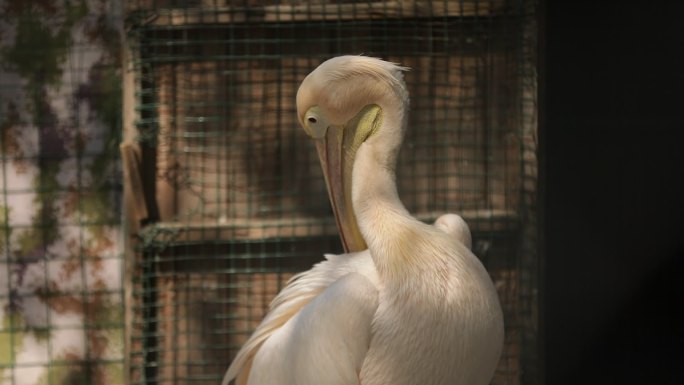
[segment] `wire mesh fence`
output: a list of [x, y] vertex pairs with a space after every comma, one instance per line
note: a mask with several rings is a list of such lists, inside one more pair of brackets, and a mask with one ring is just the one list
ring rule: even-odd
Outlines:
[[121, 134], [121, 7], [115, 2], [0, 0], [0, 354], [0, 384], [115, 384], [124, 382], [124, 314], [121, 233], [121, 176], [117, 145]]
[[125, 4], [130, 89], [126, 136], [137, 144], [124, 158], [131, 193], [128, 200], [135, 237], [136, 255], [130, 267], [131, 285], [130, 375], [133, 384], [217, 384], [237, 350], [259, 323], [271, 299], [294, 273], [310, 268], [326, 252], [342, 252], [315, 150], [296, 122], [295, 95], [301, 80], [323, 60], [342, 54], [363, 54], [397, 62], [412, 68], [405, 76], [411, 99], [408, 133], [400, 154], [397, 181], [402, 200], [412, 214], [428, 223], [447, 211], [461, 214], [472, 228], [475, 252], [483, 261], [497, 286], [506, 317], [506, 342], [494, 384], [534, 384], [538, 382], [536, 214], [536, 107], [535, 38], [536, 2], [528, 0], [494, 1], [346, 1], [340, 2], [128, 0]]

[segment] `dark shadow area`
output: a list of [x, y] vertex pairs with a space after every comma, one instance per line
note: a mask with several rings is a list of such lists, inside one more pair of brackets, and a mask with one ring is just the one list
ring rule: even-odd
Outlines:
[[542, 152], [545, 195], [544, 213], [545, 257], [544, 326], [546, 384], [672, 384], [679, 376], [684, 338], [679, 308], [682, 301], [682, 261], [684, 253], [684, 147], [681, 139], [684, 126], [681, 95], [684, 84], [684, 62], [680, 56], [684, 41], [681, 5], [664, 1], [643, 3], [557, 2], [547, 1], [543, 53]]
[[[682, 310], [679, 303], [684, 296], [684, 287], [681, 283], [681, 276], [684, 266], [684, 251], [669, 256], [668, 260], [662, 261], [656, 271], [637, 286], [633, 292], [625, 296], [624, 301], [610, 319], [598, 331], [599, 338], [589, 343], [583, 352], [579, 368], [591, 368], [596, 383], [611, 384], [648, 384], [673, 385], [681, 383], [682, 344], [684, 340], [684, 323], [680, 314]], [[575, 376], [577, 381], [584, 381], [584, 376]]]

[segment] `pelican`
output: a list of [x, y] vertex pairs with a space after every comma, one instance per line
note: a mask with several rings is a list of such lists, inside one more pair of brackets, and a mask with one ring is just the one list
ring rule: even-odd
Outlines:
[[324, 62], [303, 80], [296, 97], [298, 119], [305, 131], [315, 142], [346, 255], [331, 255], [308, 271], [296, 275], [274, 299], [265, 318], [238, 353], [224, 377], [223, 385], [235, 380], [236, 385], [443, 385], [486, 385], [491, 380], [501, 352], [503, 340], [503, 316], [495, 288], [485, 268], [470, 250], [471, 234], [460, 215], [444, 214], [431, 226], [412, 217], [399, 199], [395, 181], [396, 159], [407, 124], [408, 95], [403, 78], [404, 67], [378, 59], [360, 56], [340, 56]]

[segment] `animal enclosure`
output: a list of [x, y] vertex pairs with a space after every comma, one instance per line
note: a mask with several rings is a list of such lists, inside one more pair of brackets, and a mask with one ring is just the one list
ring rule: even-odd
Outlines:
[[295, 95], [301, 80], [323, 60], [342, 54], [365, 54], [411, 67], [405, 76], [411, 99], [408, 131], [399, 158], [397, 181], [400, 195], [411, 214], [428, 223], [447, 211], [461, 214], [472, 229], [474, 253], [481, 258], [496, 284], [504, 311], [507, 338], [493, 384], [538, 384], [538, 272], [536, 224], [536, 3], [530, 0], [492, 1], [352, 1], [332, 2], [195, 0], [181, 1], [128, 0], [125, 5], [127, 52], [124, 106], [125, 141], [122, 147], [132, 257], [128, 263], [129, 369], [132, 384], [218, 384], [234, 355], [262, 318], [270, 301], [294, 273], [305, 270], [328, 254], [342, 252], [315, 148], [296, 121]]

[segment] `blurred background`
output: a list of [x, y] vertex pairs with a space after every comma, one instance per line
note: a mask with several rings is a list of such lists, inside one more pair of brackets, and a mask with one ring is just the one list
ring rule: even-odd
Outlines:
[[664, 1], [615, 4], [607, 2], [548, 2], [544, 6], [540, 101], [540, 176], [543, 201], [540, 205], [543, 225], [543, 308], [545, 375], [547, 384], [677, 384], [681, 382], [682, 345], [684, 341], [684, 320], [678, 310], [684, 294], [680, 276], [684, 260], [684, 235], [681, 219], [684, 213], [684, 154], [682, 150], [681, 90], [684, 85], [684, 61], [679, 53], [684, 45], [684, 25], [678, 20], [683, 11], [682, 4]]
[[333, 56], [352, 53], [380, 57], [412, 68], [405, 76], [412, 102], [407, 135], [399, 160], [397, 182], [403, 202], [420, 220], [431, 222], [444, 212], [458, 212], [466, 218], [473, 232], [475, 253], [483, 260], [497, 287], [506, 315], [506, 344], [493, 382], [500, 385], [538, 382], [538, 272], [536, 198], [537, 147], [536, 80], [537, 7], [535, 1], [355, 1], [331, 2], [263, 1], [137, 1], [125, 1], [125, 71], [123, 75], [123, 146], [124, 198], [131, 241], [127, 267], [129, 334], [126, 354], [132, 384], [218, 383], [232, 357], [261, 320], [269, 302], [293, 274], [321, 260], [321, 252], [341, 252], [315, 150], [297, 123], [294, 101], [300, 81], [321, 62]]
[[537, 2], [532, 0], [388, 1], [68, 0], [2, 1], [1, 35], [2, 179], [2, 253], [0, 281], [0, 382], [8, 384], [217, 384], [240, 346], [259, 323], [271, 299], [293, 275], [341, 248], [314, 148], [296, 123], [294, 100], [300, 81], [321, 62], [335, 55], [364, 53], [413, 68], [405, 76], [412, 100], [409, 129], [398, 167], [398, 185], [403, 201], [416, 217], [429, 223], [445, 212], [459, 212], [472, 227], [474, 250], [492, 274], [506, 314], [506, 342], [494, 384], [539, 383], [539, 273], [537, 210]]
[[398, 183], [402, 200], [417, 218], [429, 222], [444, 212], [460, 212], [473, 230], [474, 249], [496, 282], [506, 316], [506, 344], [493, 384], [678, 384], [684, 324], [677, 314], [683, 293], [679, 278], [684, 250], [682, 232], [684, 161], [677, 134], [681, 131], [682, 39], [681, 7], [669, 2], [621, 5], [521, 0], [394, 1], [143, 0], [0, 0], [0, 187], [0, 384], [218, 384], [234, 354], [262, 317], [270, 300], [291, 276], [321, 259], [322, 253], [341, 251], [315, 152], [295, 122], [293, 101], [300, 80], [323, 60], [341, 54], [367, 54], [411, 66], [406, 78], [412, 100], [409, 131], [400, 156]]
[[122, 21], [121, 4], [113, 1], [27, 1], [1, 0], [0, 7], [0, 151], [2, 155], [0, 219], [0, 384], [125, 384], [124, 357], [124, 298], [121, 164], [119, 154], [122, 122], [121, 85]]

